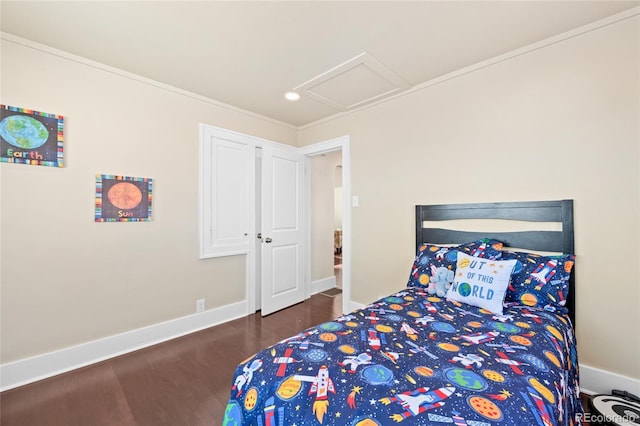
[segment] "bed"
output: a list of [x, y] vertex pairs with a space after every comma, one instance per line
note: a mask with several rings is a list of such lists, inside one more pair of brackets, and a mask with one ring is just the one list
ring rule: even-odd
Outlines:
[[[416, 255], [406, 287], [363, 308], [304, 331], [263, 350], [237, 365], [222, 425], [293, 426], [316, 425], [473, 425], [580, 425], [583, 411], [579, 396], [578, 363], [574, 331], [575, 313], [575, 284], [572, 200], [416, 206]], [[457, 230], [440, 225], [468, 219], [526, 221], [545, 228], [498, 232]]]

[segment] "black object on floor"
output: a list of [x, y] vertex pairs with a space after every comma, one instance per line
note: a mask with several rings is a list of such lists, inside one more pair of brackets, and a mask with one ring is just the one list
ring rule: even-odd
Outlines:
[[342, 293], [342, 290], [338, 288], [332, 288], [330, 289], [319, 293], [325, 296], [334, 297]]
[[600, 394], [592, 396], [589, 400], [589, 406], [590, 418], [588, 419], [592, 425], [616, 425], [640, 425], [640, 398], [625, 391], [613, 390], [611, 395]]

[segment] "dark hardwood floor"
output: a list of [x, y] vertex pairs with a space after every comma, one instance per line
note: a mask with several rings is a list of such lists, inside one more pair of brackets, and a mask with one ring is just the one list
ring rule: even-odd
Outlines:
[[[584, 407], [586, 413], [588, 410], [588, 402], [589, 396], [581, 393], [580, 395], [583, 407]], [[584, 422], [583, 420], [583, 426], [591, 426], [591, 423], [585, 420]]]
[[[333, 298], [317, 294], [304, 302], [264, 318], [259, 315], [252, 315], [71, 372], [0, 393], [0, 426], [71, 426], [128, 425], [215, 426], [220, 425], [230, 392], [232, 376], [235, 366], [259, 350], [310, 327], [341, 315], [341, 294]], [[582, 397], [586, 408], [586, 397]]]
[[235, 366], [259, 350], [310, 327], [341, 315], [341, 296], [331, 297], [316, 294], [307, 301], [263, 318], [258, 314], [236, 320], [71, 372], [0, 393], [0, 426], [51, 426], [146, 425], [153, 426], [168, 425], [175, 426], [220, 425], [230, 392], [231, 382]]

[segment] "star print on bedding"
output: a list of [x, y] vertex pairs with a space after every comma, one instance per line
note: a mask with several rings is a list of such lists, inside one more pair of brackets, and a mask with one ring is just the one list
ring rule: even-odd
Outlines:
[[429, 295], [425, 288], [409, 287], [361, 309], [311, 328], [261, 351], [238, 365], [233, 377], [223, 425], [285, 426], [336, 425], [356, 426], [401, 424], [406, 425], [435, 425], [464, 424], [478, 426], [525, 424], [530, 425], [579, 425], [582, 412], [578, 389], [578, 363], [573, 330], [566, 316], [534, 307], [512, 306], [499, 315], [477, 307]]

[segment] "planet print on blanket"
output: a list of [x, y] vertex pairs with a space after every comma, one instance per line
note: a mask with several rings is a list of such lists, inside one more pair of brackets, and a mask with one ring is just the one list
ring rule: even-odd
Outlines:
[[551, 404], [555, 404], [555, 398], [554, 393], [540, 382], [537, 378], [533, 377], [528, 377], [527, 380], [536, 391]]
[[528, 347], [532, 346], [532, 342], [527, 338], [523, 336], [518, 335], [514, 335], [509, 337], [509, 339], [515, 343], [519, 345], [524, 345], [522, 346]]
[[536, 306], [538, 302], [537, 298], [534, 294], [530, 293], [525, 293], [521, 295], [520, 299], [521, 303], [527, 306]]
[[469, 390], [478, 391], [486, 389], [488, 385], [487, 383], [481, 376], [474, 372], [469, 370], [458, 368], [448, 369], [445, 373], [445, 375], [452, 383]]
[[330, 343], [335, 342], [338, 340], [337, 336], [333, 333], [322, 333], [319, 335], [319, 339], [324, 342]]
[[223, 424], [226, 426], [242, 426], [242, 411], [238, 403], [232, 400], [226, 407], [223, 420]]
[[467, 399], [468, 405], [479, 414], [484, 417], [490, 420], [495, 421], [499, 421], [503, 419], [503, 415], [499, 407], [494, 403], [488, 399], [483, 397], [477, 396], [472, 396]]
[[522, 359], [538, 370], [541, 371], [545, 371], [545, 372], [549, 370], [548, 366], [540, 359], [534, 355], [532, 354], [524, 354], [523, 356], [522, 354]]
[[353, 355], [356, 351], [356, 349], [351, 345], [346, 344], [338, 347], [338, 350], [343, 353], [347, 355]]
[[256, 407], [258, 398], [258, 393], [257, 388], [253, 387], [248, 390], [248, 391], [245, 397], [244, 406], [247, 411], [251, 411], [252, 410]]
[[446, 342], [442, 342], [444, 343], [439, 343], [438, 346], [441, 349], [445, 351], [452, 352], [458, 352], [460, 349], [460, 347], [454, 344]]
[[548, 351], [543, 351], [544, 355], [557, 367], [559, 368], [561, 365], [559, 360], [552, 352]]
[[305, 353], [304, 358], [306, 360], [312, 362], [317, 362], [315, 363], [323, 362], [328, 357], [328, 353], [325, 351], [321, 349], [310, 349]]
[[562, 335], [559, 330], [554, 327], [550, 325], [549, 324], [546, 328], [553, 336], [561, 342], [565, 341]]
[[505, 382], [505, 377], [500, 373], [496, 371], [492, 370], [483, 370], [482, 373], [484, 377], [495, 382], [501, 382], [499, 383]]
[[366, 418], [362, 419], [360, 418], [355, 420], [352, 424], [354, 426], [381, 426], [380, 423], [375, 420], [371, 418]]
[[489, 326], [498, 331], [500, 331], [506, 333], [514, 334], [520, 332], [521, 330], [520, 328], [512, 324], [504, 323], [496, 321], [494, 323], [493, 321], [489, 323]]
[[293, 398], [297, 396], [300, 392], [302, 388], [302, 382], [295, 379], [293, 375], [285, 379], [278, 387], [276, 394], [279, 398], [285, 401]]
[[434, 375], [434, 371], [430, 368], [425, 366], [419, 366], [414, 368], [415, 373], [416, 373], [421, 376], [426, 377], [431, 377]]
[[385, 317], [386, 320], [393, 322], [399, 322], [404, 320], [404, 318], [402, 316], [394, 314], [387, 314]]
[[333, 332], [342, 330], [343, 326], [341, 323], [337, 322], [328, 322], [320, 325], [318, 328], [324, 331]]
[[372, 385], [381, 385], [390, 384], [393, 379], [393, 372], [386, 367], [381, 365], [372, 365], [363, 369], [361, 374], [363, 379]]
[[393, 331], [394, 329], [391, 327], [387, 325], [381, 324], [377, 324], [375, 327], [376, 330], [383, 333], [389, 333]]
[[431, 327], [436, 331], [447, 333], [454, 333], [457, 331], [456, 330], [451, 324], [443, 322], [433, 322], [432, 324], [431, 322]]

